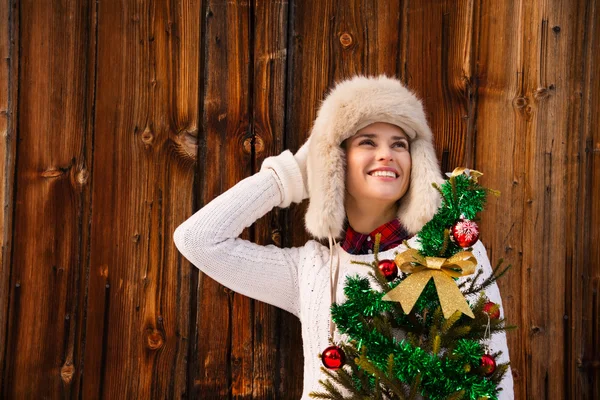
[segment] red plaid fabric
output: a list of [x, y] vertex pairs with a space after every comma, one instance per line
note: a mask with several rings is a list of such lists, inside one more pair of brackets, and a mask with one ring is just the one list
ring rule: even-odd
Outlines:
[[411, 237], [396, 217], [394, 219], [382, 225], [369, 234], [362, 234], [357, 232], [346, 222], [346, 232], [345, 237], [342, 243], [342, 248], [347, 252], [351, 254], [368, 254], [373, 252], [376, 233], [381, 233], [380, 251], [384, 251], [400, 245], [404, 241]]

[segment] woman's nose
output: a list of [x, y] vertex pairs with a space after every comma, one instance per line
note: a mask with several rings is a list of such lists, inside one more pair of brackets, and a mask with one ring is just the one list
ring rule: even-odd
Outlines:
[[378, 160], [391, 159], [392, 157], [392, 152], [390, 147], [388, 146], [379, 146], [377, 150], [377, 158]]

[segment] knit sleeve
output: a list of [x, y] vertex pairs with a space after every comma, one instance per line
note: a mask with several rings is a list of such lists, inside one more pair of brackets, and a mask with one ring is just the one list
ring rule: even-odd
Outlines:
[[303, 248], [288, 248], [284, 249], [271, 245], [263, 246], [238, 238], [242, 231], [275, 207], [289, 202], [290, 195], [283, 192], [298, 185], [302, 186], [302, 177], [291, 153], [278, 156], [281, 169], [278, 174], [274, 168], [264, 168], [259, 172], [243, 180], [213, 200], [177, 227], [173, 235], [174, 243], [183, 256], [203, 272], [224, 286], [236, 292], [281, 308], [299, 316], [298, 266]]
[[[498, 364], [510, 361], [506, 335], [504, 331], [492, 335], [489, 347], [490, 354], [500, 351], [503, 353], [495, 360]], [[483, 273], [478, 280], [478, 283], [491, 275], [493, 271], [485, 247], [479, 240], [473, 247], [473, 253], [478, 261], [478, 265], [483, 269]], [[512, 400], [514, 397], [513, 380], [511, 368], [509, 366], [499, 386], [502, 390], [499, 394], [498, 400]], [[500, 293], [497, 283], [495, 282], [485, 290], [485, 294], [489, 300], [499, 305], [501, 318], [504, 318], [504, 310]]]

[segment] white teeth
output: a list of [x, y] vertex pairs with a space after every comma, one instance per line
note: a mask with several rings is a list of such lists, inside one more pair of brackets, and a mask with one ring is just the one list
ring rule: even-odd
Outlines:
[[394, 172], [390, 171], [376, 171], [370, 174], [373, 176], [385, 177], [389, 177], [396, 178], [396, 174]]

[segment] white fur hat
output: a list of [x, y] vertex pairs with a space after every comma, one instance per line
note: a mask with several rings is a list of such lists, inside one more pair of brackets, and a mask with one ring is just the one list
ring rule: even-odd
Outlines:
[[401, 127], [409, 137], [412, 165], [409, 189], [401, 200], [398, 215], [399, 220], [411, 234], [417, 233], [434, 215], [440, 205], [440, 195], [431, 184], [443, 182], [437, 158], [433, 146], [432, 133], [427, 123], [422, 104], [419, 99], [398, 80], [384, 76], [372, 77], [357, 76], [337, 84], [326, 97], [319, 110], [311, 132], [307, 163], [307, 179], [310, 198], [305, 220], [307, 230], [316, 238], [320, 239], [332, 236], [337, 239], [343, 235], [343, 226], [346, 216], [344, 207], [346, 159], [341, 143], [362, 128], [376, 122], [385, 122]]

